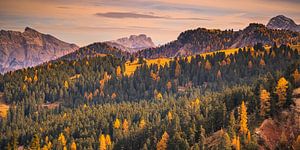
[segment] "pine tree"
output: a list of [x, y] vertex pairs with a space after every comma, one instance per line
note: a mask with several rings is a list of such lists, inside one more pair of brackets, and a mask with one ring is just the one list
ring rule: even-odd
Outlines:
[[300, 74], [297, 68], [292, 75], [294, 80], [294, 83], [297, 84], [295, 85], [300, 84]]
[[260, 115], [263, 117], [267, 115], [270, 110], [270, 93], [264, 89], [262, 89], [260, 93]]
[[119, 129], [120, 127], [120, 120], [117, 118], [114, 123], [114, 128]]
[[179, 61], [176, 61], [175, 70], [175, 77], [179, 77], [181, 73], [181, 67], [179, 63], [177, 62]]
[[248, 122], [247, 112], [247, 108], [244, 102], [245, 101], [242, 101], [240, 113], [240, 132], [245, 135], [247, 134], [248, 130], [248, 126], [247, 122]]
[[229, 133], [232, 138], [235, 134], [236, 130], [236, 120], [234, 114], [234, 110], [230, 113], [229, 124], [229, 128], [228, 126], [229, 130]]
[[276, 88], [276, 92], [278, 96], [278, 106], [280, 107], [284, 106], [285, 102], [286, 104], [287, 95], [288, 81], [283, 77], [281, 78], [280, 78], [277, 84]]
[[106, 144], [106, 140], [104, 134], [101, 134], [99, 138], [99, 150], [106, 150], [107, 148]]
[[156, 145], [157, 150], [166, 150], [167, 149], [167, 145], [169, 137], [168, 133], [165, 131], [162, 136], [161, 140], [157, 143], [157, 147]]

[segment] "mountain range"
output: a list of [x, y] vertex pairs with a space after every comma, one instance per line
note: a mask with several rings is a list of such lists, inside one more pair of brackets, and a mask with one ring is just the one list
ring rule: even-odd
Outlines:
[[24, 32], [13, 31], [9, 31], [1, 30], [0, 33], [0, 73], [2, 73], [28, 67], [35, 66], [42, 63], [47, 61], [54, 60], [69, 53], [73, 52], [79, 48], [77, 45], [64, 42], [52, 36], [47, 34], [43, 34], [31, 28], [26, 27]]
[[255, 23], [251, 23], [245, 28], [240, 31], [212, 29], [199, 28], [185, 31], [180, 34], [177, 39], [161, 46], [156, 47], [151, 38], [146, 36], [145, 34], [133, 35], [115, 40], [94, 43], [80, 48], [74, 44], [64, 42], [50, 35], [41, 33], [27, 26], [24, 32], [10, 31], [0, 30], [0, 73], [3, 73], [14, 70], [34, 66], [52, 60], [54, 60], [61, 57], [65, 59], [80, 59], [86, 57], [91, 57], [110, 54], [117, 57], [130, 58], [132, 54], [136, 57], [154, 58], [163, 57], [167, 57], [186, 56], [219, 50], [249, 46], [259, 43], [270, 45], [277, 44], [298, 44], [300, 40], [299, 26], [293, 20], [282, 15], [271, 18], [266, 26], [262, 24]]
[[210, 29], [200, 28], [183, 32], [178, 36], [177, 40], [173, 41], [169, 43], [156, 48], [147, 49], [137, 52], [137, 56], [142, 57], [151, 58], [166, 57], [185, 56], [215, 51], [217, 50], [252, 46], [257, 43], [261, 43], [265, 45], [273, 45], [275, 42], [277, 45], [284, 44], [296, 44], [300, 42], [300, 33], [288, 30], [282, 30], [268, 29], [265, 25], [256, 23], [252, 23], [244, 29], [238, 31], [228, 30], [224, 30], [224, 31], [216, 29], [214, 30]]

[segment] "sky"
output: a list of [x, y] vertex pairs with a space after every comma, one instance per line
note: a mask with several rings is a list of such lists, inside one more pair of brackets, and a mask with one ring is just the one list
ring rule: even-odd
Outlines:
[[284, 15], [291, 18], [298, 24], [300, 23], [300, 0], [202, 0], [0, 0], [0, 27], [4, 30], [14, 30], [23, 32], [26, 27], [30, 27], [35, 29], [40, 32], [50, 34], [64, 41], [76, 44], [82, 46], [90, 44], [94, 42], [98, 42], [116, 39], [134, 34], [145, 34], [151, 37], [155, 44], [164, 44], [176, 39], [180, 33], [186, 30], [201, 27], [212, 29], [232, 29], [237, 30], [245, 28], [251, 22], [266, 24], [270, 18], [279, 15]]

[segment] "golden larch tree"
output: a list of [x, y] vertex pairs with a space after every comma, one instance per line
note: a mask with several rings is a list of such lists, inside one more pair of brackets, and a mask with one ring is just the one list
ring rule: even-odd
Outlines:
[[110, 135], [108, 133], [105, 137], [105, 140], [106, 146], [111, 146], [112, 142], [111, 141]]
[[35, 150], [40, 150], [40, 139], [38, 135], [36, 134], [35, 134], [30, 145], [30, 149]]
[[71, 150], [76, 150], [77, 148], [75, 141], [73, 141], [71, 145]]
[[281, 77], [278, 81], [276, 88], [276, 93], [278, 96], [278, 106], [281, 107], [286, 103], [287, 96], [288, 82], [284, 77]]
[[120, 78], [121, 76], [122, 78], [121, 68], [119, 65], [116, 69], [116, 76]]
[[246, 135], [248, 131], [248, 119], [247, 112], [247, 108], [243, 100], [242, 102], [240, 112], [240, 132], [245, 135]]
[[68, 81], [64, 81], [64, 88], [68, 89], [69, 87]]
[[64, 150], [68, 149], [66, 147], [66, 140], [64, 135], [62, 134], [64, 133], [60, 133], [58, 140], [61, 145], [63, 148], [63, 150]]
[[101, 134], [99, 138], [99, 150], [106, 150], [107, 148], [106, 144], [106, 140], [104, 134]]
[[167, 134], [166, 130], [162, 136], [161, 140], [157, 143], [157, 150], [166, 150], [167, 149], [167, 145], [169, 137], [168, 132]]
[[210, 71], [212, 66], [210, 62], [207, 60], [205, 63], [205, 69], [208, 71]]
[[119, 129], [120, 127], [120, 120], [117, 118], [114, 123], [114, 128]]
[[270, 94], [267, 90], [263, 89], [262, 89], [260, 93], [260, 115], [264, 117], [266, 114], [267, 113], [270, 111]]
[[123, 130], [126, 134], [128, 132], [129, 126], [127, 119], [124, 119], [122, 126], [123, 128]]
[[146, 123], [144, 119], [141, 119], [139, 123], [139, 128], [142, 129], [145, 127]]
[[173, 116], [171, 112], [169, 111], [167, 115], [167, 118], [170, 122], [173, 118]]

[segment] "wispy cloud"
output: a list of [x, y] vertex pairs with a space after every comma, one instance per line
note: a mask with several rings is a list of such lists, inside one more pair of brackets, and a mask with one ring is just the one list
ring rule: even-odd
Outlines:
[[178, 17], [162, 16], [154, 15], [154, 13], [152, 12], [148, 14], [143, 14], [131, 12], [107, 12], [105, 13], [96, 13], [95, 15], [100, 17], [113, 18], [117, 19], [130, 18], [135, 18], [152, 19], [162, 19], [179, 20], [205, 20], [207, 21], [211, 19], [204, 18], [188, 17], [186, 18], [182, 17]]

